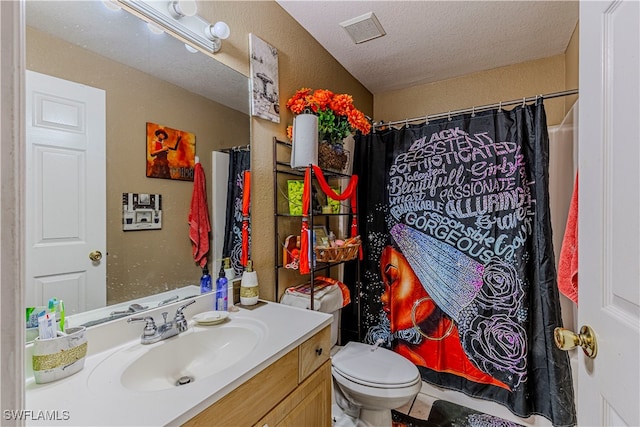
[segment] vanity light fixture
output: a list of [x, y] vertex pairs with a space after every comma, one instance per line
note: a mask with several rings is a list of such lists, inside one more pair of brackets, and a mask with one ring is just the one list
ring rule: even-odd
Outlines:
[[190, 44], [199, 48], [204, 52], [215, 53], [219, 51], [223, 40], [228, 38], [230, 31], [228, 25], [222, 21], [212, 24], [201, 17], [197, 13], [197, 5], [195, 0], [178, 0], [169, 2], [149, 0], [116, 0], [119, 4], [142, 16], [146, 20], [156, 24], [167, 32]]

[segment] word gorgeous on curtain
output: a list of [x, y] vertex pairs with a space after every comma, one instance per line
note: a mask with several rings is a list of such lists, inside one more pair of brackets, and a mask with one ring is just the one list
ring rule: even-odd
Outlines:
[[[548, 137], [543, 103], [540, 99], [535, 105], [520, 106], [511, 111], [495, 110], [386, 131], [359, 138], [354, 168], [361, 178], [359, 204], [367, 219], [361, 226], [367, 260], [364, 267], [363, 326], [367, 331], [366, 342], [384, 338], [391, 347], [417, 365], [425, 381], [480, 398], [499, 402], [521, 417], [540, 413], [557, 425], [575, 425], [576, 419], [568, 355], [554, 346], [553, 329], [562, 324], [556, 280], [548, 201]], [[365, 171], [385, 170], [383, 176], [368, 175]]]

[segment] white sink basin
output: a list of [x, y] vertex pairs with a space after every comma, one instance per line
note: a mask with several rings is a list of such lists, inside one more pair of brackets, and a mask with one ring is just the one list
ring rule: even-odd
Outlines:
[[213, 326], [193, 326], [187, 331], [179, 335], [151, 345], [136, 344], [122, 349], [108, 357], [94, 369], [88, 380], [89, 387], [98, 390], [120, 385], [129, 390], [141, 392], [157, 391], [177, 388], [179, 383], [182, 388], [191, 383], [200, 381], [239, 362], [255, 348], [265, 338], [267, 328], [258, 321], [234, 320], [235, 321]]

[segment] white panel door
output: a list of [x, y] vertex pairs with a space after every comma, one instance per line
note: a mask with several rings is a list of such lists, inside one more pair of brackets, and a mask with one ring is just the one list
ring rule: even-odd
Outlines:
[[640, 2], [633, 1], [580, 2], [580, 61], [579, 178], [579, 286], [578, 325], [592, 325], [598, 340], [598, 355], [592, 361], [580, 352], [578, 374], [578, 426], [640, 426], [640, 154]]
[[[64, 300], [67, 314], [102, 307], [106, 304], [106, 232], [105, 91], [34, 72], [26, 71], [26, 253], [27, 305], [46, 305], [50, 297]], [[90, 252], [100, 252], [102, 259], [90, 260]]]

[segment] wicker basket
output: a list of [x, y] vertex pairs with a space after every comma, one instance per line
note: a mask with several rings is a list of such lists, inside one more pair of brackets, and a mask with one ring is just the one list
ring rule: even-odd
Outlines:
[[315, 247], [314, 250], [317, 262], [323, 262], [327, 263], [353, 260], [358, 256], [359, 250], [361, 244], [359, 236], [352, 239], [343, 246], [337, 247]]
[[330, 143], [325, 141], [319, 142], [318, 151], [318, 164], [321, 169], [329, 169], [337, 171], [342, 171], [346, 166], [348, 159], [348, 155], [346, 149], [339, 152], [335, 151]]

